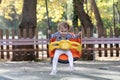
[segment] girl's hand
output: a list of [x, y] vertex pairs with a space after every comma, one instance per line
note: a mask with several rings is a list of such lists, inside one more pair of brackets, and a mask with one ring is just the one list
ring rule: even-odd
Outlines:
[[82, 32], [79, 32], [79, 33], [77, 34], [80, 38], [82, 34]]
[[80, 32], [78, 34], [80, 37], [82, 33]]

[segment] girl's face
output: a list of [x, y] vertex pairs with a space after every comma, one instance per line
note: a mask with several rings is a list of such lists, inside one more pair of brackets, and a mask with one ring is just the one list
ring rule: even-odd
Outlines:
[[59, 31], [62, 36], [66, 36], [64, 35], [68, 34], [68, 27], [60, 26]]

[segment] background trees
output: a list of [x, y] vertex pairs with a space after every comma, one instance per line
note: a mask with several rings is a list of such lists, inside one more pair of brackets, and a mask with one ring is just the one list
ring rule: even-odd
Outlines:
[[89, 15], [85, 13], [84, 8], [84, 0], [78, 1], [80, 0], [73, 0], [73, 2], [75, 7], [75, 11], [76, 11], [81, 23], [81, 25], [82, 25], [85, 36], [90, 37], [94, 36], [92, 35], [93, 31], [93, 25], [91, 21], [89, 16], [87, 16]]
[[[103, 29], [103, 26], [107, 31], [107, 35], [109, 35], [109, 30], [111, 27], [114, 31], [114, 28], [119, 28], [120, 26], [120, 4], [119, 0], [83, 0], [83, 5], [82, 9], [77, 9], [78, 11], [83, 10], [85, 14], [90, 18], [86, 20], [90, 20], [91, 22], [90, 21], [92, 28], [91, 26], [88, 30], [86, 26], [85, 27], [83, 32], [85, 32], [85, 36], [92, 36], [94, 31], [94, 33], [100, 32], [98, 31], [99, 30], [101, 30], [100, 33]], [[48, 2], [48, 7], [50, 20], [50, 24], [52, 28], [56, 28], [56, 24], [60, 21], [68, 21], [71, 26], [78, 27], [83, 27], [83, 22], [79, 19], [83, 17], [76, 18], [81, 14], [79, 13], [76, 14], [76, 8], [74, 12], [73, 2], [76, 1], [76, 0], [47, 0]], [[18, 28], [21, 21], [21, 16], [23, 4], [23, 0], [8, 0], [10, 1], [5, 0], [1, 0], [0, 9], [0, 28], [5, 29], [7, 29]], [[36, 15], [37, 19], [37, 24], [36, 26], [38, 29], [43, 31], [43, 33], [46, 33], [47, 19], [45, 1], [43, 0], [38, 0], [37, 5]], [[90, 1], [95, 1], [97, 8], [99, 12], [97, 14], [99, 13], [100, 17], [101, 20], [101, 24], [103, 23], [102, 28], [97, 30], [97, 29], [96, 26], [98, 26], [100, 26], [100, 24], [98, 25], [96, 24], [100, 23], [100, 21], [98, 21], [97, 20], [95, 16], [96, 13], [93, 7], [92, 6]], [[76, 5], [76, 4], [80, 6], [80, 4], [82, 0], [77, 0], [79, 2], [74, 4]], [[91, 33], [88, 31], [92, 31]], [[76, 16], [74, 16], [75, 14]], [[86, 25], [86, 23], [84, 24]], [[97, 27], [99, 28], [101, 27]], [[87, 32], [89, 33], [86, 33]]]

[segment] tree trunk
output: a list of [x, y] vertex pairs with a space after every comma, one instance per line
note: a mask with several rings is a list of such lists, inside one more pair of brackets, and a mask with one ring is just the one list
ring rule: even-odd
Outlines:
[[118, 15], [118, 24], [120, 27], [120, 6], [119, 8], [120, 4], [118, 1], [115, 5]]
[[[36, 8], [37, 0], [24, 0], [24, 2], [22, 12], [22, 18], [21, 22], [19, 26], [19, 38], [33, 38], [35, 35], [35, 30], [37, 22], [36, 19]], [[23, 57], [22, 60], [33, 60], [34, 58], [34, 52], [20, 52], [20, 54], [24, 55], [24, 59]], [[18, 48], [25, 48], [29, 49], [30, 48], [34, 48], [34, 46], [30, 45], [32, 46], [18, 46]]]
[[0, 0], [0, 4], [2, 1], [3, 0]]
[[89, 16], [87, 16], [89, 15], [85, 13], [83, 4], [84, 0], [73, 0], [73, 4], [75, 8], [76, 14], [77, 12], [78, 18], [79, 18], [83, 28], [85, 37], [92, 37], [93, 35], [93, 25], [91, 21]]
[[97, 23], [96, 24], [98, 32], [98, 37], [100, 37], [104, 36], [104, 32], [103, 34], [104, 30], [103, 23], [102, 22], [99, 11], [95, 2], [95, 0], [91, 0], [91, 3], [93, 11], [95, 15], [96, 21]]
[[[34, 30], [36, 27], [37, 22], [36, 19], [37, 21], [36, 16], [36, 8], [37, 0], [24, 0], [24, 2], [22, 12], [22, 20], [19, 26], [19, 28], [24, 29], [24, 28], [28, 29], [32, 28]], [[34, 37], [34, 32], [33, 35]], [[27, 33], [29, 33], [28, 31]], [[29, 35], [28, 36], [29, 38]], [[22, 35], [22, 37], [23, 37], [23, 36]]]
[[[89, 16], [87, 16], [89, 15], [85, 13], [83, 4], [84, 0], [73, 0], [73, 4], [75, 8], [76, 14], [77, 12], [78, 17], [80, 20], [81, 24], [83, 28], [82, 30], [85, 30], [83, 31], [84, 33], [84, 37], [92, 37], [93, 35], [93, 25], [91, 21]], [[87, 54], [82, 53], [83, 55], [83, 60], [84, 58], [88, 60], [93, 60], [93, 54], [91, 54], [91, 51], [86, 51]], [[86, 45], [86, 47], [94, 47], [91, 45]]]

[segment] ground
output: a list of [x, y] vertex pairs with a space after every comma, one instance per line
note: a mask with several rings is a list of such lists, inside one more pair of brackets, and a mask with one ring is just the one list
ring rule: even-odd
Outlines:
[[51, 76], [50, 74], [52, 66], [52, 65], [49, 61], [37, 62], [21, 61], [19, 62], [0, 62], [0, 80], [120, 80], [120, 61], [107, 62], [103, 61], [78, 61], [74, 62], [75, 69], [74, 71], [70, 71], [69, 67], [68, 66], [70, 65], [66, 64], [63, 64], [59, 63], [58, 66], [58, 71], [56, 75], [55, 76]]

